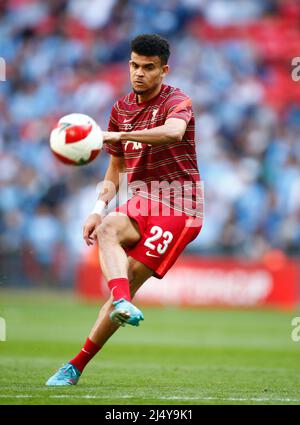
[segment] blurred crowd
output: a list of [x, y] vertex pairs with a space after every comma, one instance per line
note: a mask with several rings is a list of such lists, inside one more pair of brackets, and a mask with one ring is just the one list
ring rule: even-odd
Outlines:
[[230, 254], [258, 258], [270, 249], [279, 249], [291, 254], [300, 253], [300, 108], [299, 83], [292, 82], [290, 64], [294, 46], [300, 41], [300, 4], [295, 0], [141, 0], [1, 0], [0, 5], [0, 57], [5, 58], [7, 79], [0, 84], [0, 282], [16, 281], [24, 283], [56, 281], [58, 285], [68, 285], [80, 255], [86, 249], [82, 239], [82, 225], [96, 199], [96, 183], [102, 180], [109, 158], [104, 152], [90, 165], [78, 168], [64, 166], [55, 159], [49, 149], [49, 133], [54, 124], [62, 115], [73, 112], [84, 112], [95, 118], [103, 129], [107, 127], [111, 106], [116, 99], [130, 90], [127, 66], [130, 39], [141, 33], [158, 33], [168, 38], [172, 49], [170, 62], [171, 72], [166, 83], [179, 87], [192, 97], [196, 119], [197, 150], [200, 171], [205, 184], [205, 225], [200, 235], [189, 247], [189, 251], [205, 254]]

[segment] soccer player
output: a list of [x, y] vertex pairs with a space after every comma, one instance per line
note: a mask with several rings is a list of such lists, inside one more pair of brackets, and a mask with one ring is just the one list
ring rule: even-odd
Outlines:
[[[86, 365], [104, 345], [119, 327], [126, 325], [138, 326], [140, 321], [144, 320], [143, 313], [131, 302], [136, 292], [146, 280], [152, 276], [161, 279], [174, 263], [184, 249], [200, 232], [202, 225], [202, 198], [199, 184], [200, 180], [196, 158], [194, 135], [194, 117], [190, 98], [179, 89], [162, 83], [169, 70], [168, 61], [170, 53], [168, 42], [157, 34], [138, 35], [131, 43], [131, 57], [129, 61], [130, 77], [133, 90], [114, 104], [110, 118], [108, 132], [104, 132], [104, 147], [111, 156], [102, 190], [94, 208], [86, 221], [83, 231], [83, 237], [89, 247], [97, 240], [101, 267], [111, 293], [110, 297], [100, 310], [99, 315], [81, 351], [49, 379], [45, 385], [54, 386], [76, 385]], [[104, 209], [116, 192], [109, 187], [119, 188], [119, 175], [125, 171], [133, 194], [128, 202], [120, 206], [103, 218]]]

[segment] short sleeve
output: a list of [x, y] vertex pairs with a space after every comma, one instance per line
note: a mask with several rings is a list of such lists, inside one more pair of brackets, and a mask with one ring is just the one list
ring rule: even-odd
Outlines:
[[170, 97], [171, 98], [167, 100], [165, 107], [166, 107], [166, 120], [170, 118], [176, 118], [184, 120], [187, 124], [188, 124], [192, 117], [193, 113], [192, 108], [192, 104], [191, 100], [188, 96], [180, 95], [175, 95]]
[[[114, 156], [122, 157], [124, 155], [121, 142], [117, 143], [105, 143], [103, 146], [104, 150], [108, 153]], [[119, 131], [118, 121], [118, 117], [117, 104], [115, 104], [112, 109], [111, 113], [108, 127], [108, 131], [117, 132]]]

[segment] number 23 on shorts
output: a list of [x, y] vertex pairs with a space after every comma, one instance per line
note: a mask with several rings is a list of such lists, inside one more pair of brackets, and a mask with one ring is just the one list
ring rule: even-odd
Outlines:
[[[163, 231], [163, 229], [159, 226], [153, 226], [150, 230], [150, 232], [153, 236], [148, 237], [144, 242], [144, 246], [145, 246], [154, 252], [156, 252], [161, 255], [165, 253], [173, 239], [173, 234], [169, 231]], [[160, 238], [163, 238], [162, 243], [155, 244], [152, 242], [157, 242]]]

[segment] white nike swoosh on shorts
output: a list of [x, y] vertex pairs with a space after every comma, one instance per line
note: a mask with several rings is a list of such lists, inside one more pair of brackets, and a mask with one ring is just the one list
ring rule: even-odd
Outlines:
[[152, 254], [148, 251], [147, 250], [146, 255], [152, 257], [159, 258], [159, 256], [157, 255]]

